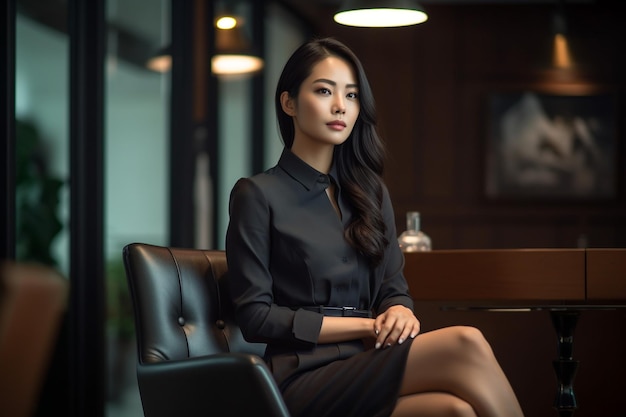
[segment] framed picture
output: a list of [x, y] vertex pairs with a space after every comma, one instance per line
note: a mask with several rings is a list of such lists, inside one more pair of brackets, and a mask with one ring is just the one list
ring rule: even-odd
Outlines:
[[523, 199], [579, 199], [583, 200], [610, 199], [616, 196], [617, 182], [616, 98], [614, 94], [606, 93], [588, 95], [554, 94], [529, 90], [513, 92], [494, 93], [489, 96], [488, 107], [489, 126], [485, 186], [488, 198]]

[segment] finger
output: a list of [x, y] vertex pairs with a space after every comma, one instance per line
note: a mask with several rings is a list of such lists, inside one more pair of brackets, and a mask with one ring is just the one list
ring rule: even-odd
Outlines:
[[421, 330], [421, 325], [420, 321], [416, 319], [411, 332], [410, 335], [411, 338], [415, 338], [419, 333]]
[[395, 325], [393, 330], [388, 337], [387, 344], [391, 343], [392, 344], [396, 343], [401, 344], [414, 334], [416, 335], [418, 331], [419, 327], [416, 328], [418, 322], [415, 317], [407, 318], [403, 317], [396, 321]]
[[378, 331], [375, 347], [378, 349], [384, 346], [388, 343], [387, 339], [389, 335], [393, 329], [393, 321], [389, 318], [385, 318], [387, 319], [383, 319], [380, 325], [377, 329]]
[[387, 330], [388, 331], [390, 330], [389, 323], [390, 325], [389, 318], [390, 317], [383, 315], [376, 317], [374, 324], [374, 330], [376, 335], [379, 336]]
[[395, 326], [389, 333], [386, 339], [385, 338], [384, 347], [386, 348], [396, 344], [398, 342], [403, 331], [403, 327], [399, 326]]
[[407, 338], [411, 337], [413, 330], [413, 326], [409, 325], [410, 326], [405, 326], [400, 335], [397, 342], [398, 344], [402, 344]]
[[374, 324], [374, 331], [376, 336], [378, 336], [380, 334], [382, 326], [384, 322], [383, 317], [381, 316], [379, 316], [375, 319]]
[[384, 346], [387, 342], [387, 338], [389, 333], [390, 332], [386, 331], [384, 327], [382, 327], [376, 339], [375, 348], [379, 349]]
[[401, 344], [409, 338], [415, 338], [419, 332], [420, 327], [419, 322], [414, 316], [408, 320], [397, 320], [394, 327], [387, 337], [386, 341], [382, 343], [387, 347], [396, 343]]
[[381, 333], [381, 345], [384, 347], [389, 347], [397, 343], [397, 341], [400, 336], [402, 332], [404, 327], [401, 321], [395, 318], [389, 318], [389, 316], [386, 320]]

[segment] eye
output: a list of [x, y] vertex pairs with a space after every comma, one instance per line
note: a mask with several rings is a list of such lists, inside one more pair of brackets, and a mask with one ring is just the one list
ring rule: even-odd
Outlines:
[[359, 98], [358, 92], [351, 92], [347, 94], [347, 97], [350, 99], [355, 99], [355, 100]]
[[317, 91], [319, 94], [326, 95], [330, 95], [331, 93], [330, 89], [329, 89], [325, 87], [320, 87], [322, 88], [318, 88]]

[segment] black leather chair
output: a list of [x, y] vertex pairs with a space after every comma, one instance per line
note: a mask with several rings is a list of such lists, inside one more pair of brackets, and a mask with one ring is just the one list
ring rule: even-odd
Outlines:
[[233, 307], [228, 296], [226, 259], [224, 251], [175, 248], [138, 243], [132, 243], [123, 248], [123, 258], [134, 310], [138, 352], [137, 377], [145, 417], [230, 416], [277, 416], [288, 417], [289, 413], [272, 376], [264, 361], [260, 358], [265, 346], [246, 342], [234, 321]]

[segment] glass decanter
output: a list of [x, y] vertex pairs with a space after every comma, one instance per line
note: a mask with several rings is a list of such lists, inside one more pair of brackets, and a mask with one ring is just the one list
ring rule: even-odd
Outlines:
[[406, 229], [398, 238], [399, 245], [403, 252], [409, 252], [428, 251], [432, 250], [432, 245], [430, 237], [420, 230], [420, 213], [416, 211], [409, 211], [406, 215]]

